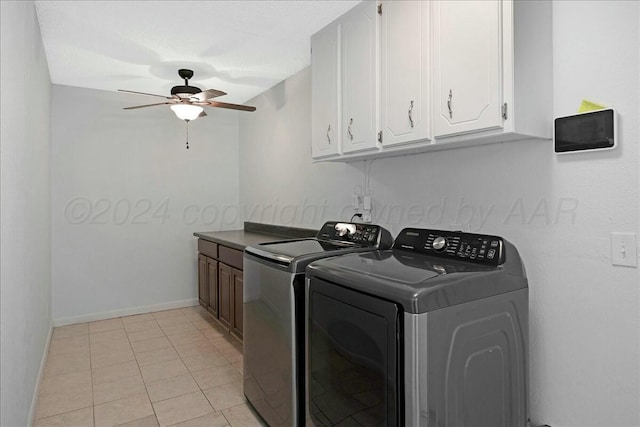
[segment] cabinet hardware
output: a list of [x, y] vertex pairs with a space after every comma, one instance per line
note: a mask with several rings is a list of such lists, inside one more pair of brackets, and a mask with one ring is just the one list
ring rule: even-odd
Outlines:
[[448, 108], [450, 117], [452, 119], [453, 114], [452, 107], [452, 89], [450, 89], [450, 90], [447, 103]]
[[382, 15], [382, 4], [380, 4], [382, 3], [378, 4], [378, 6], [377, 10], [379, 15]]
[[347, 132], [348, 136], [350, 140], [353, 140], [353, 135], [351, 131], [351, 129], [353, 122], [353, 118], [351, 118], [349, 124]]
[[382, 144], [383, 140], [383, 135], [382, 131], [379, 131], [377, 135], [378, 142]]
[[331, 128], [330, 123], [328, 126], [327, 133], [327, 138], [329, 145], [331, 142], [330, 134]]
[[508, 104], [506, 103], [505, 102], [502, 106], [502, 116], [504, 120], [507, 120], [508, 118]]
[[412, 99], [410, 102], [410, 106], [408, 112], [408, 116], [410, 123], [411, 128], [414, 128], [414, 122], [412, 116], [412, 111], [414, 106], [414, 102]]

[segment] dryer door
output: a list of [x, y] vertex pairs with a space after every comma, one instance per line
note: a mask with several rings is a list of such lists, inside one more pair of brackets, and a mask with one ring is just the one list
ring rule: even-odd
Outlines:
[[319, 426], [350, 425], [366, 425], [397, 426], [402, 425], [402, 377], [400, 347], [401, 331], [399, 317], [400, 309], [396, 304], [338, 286], [317, 278], [311, 278], [308, 282], [307, 299], [309, 314], [308, 321], [307, 386], [307, 425]]

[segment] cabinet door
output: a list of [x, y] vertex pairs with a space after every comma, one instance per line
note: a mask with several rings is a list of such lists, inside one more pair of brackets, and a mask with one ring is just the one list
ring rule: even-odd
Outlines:
[[389, 146], [428, 139], [429, 134], [429, 81], [429, 61], [430, 47], [429, 42], [430, 26], [429, 17], [430, 2], [422, 1], [390, 0], [382, 2], [381, 29], [381, 116], [383, 136], [382, 145]]
[[233, 269], [233, 287], [232, 289], [233, 295], [231, 307], [231, 333], [242, 339], [243, 335], [243, 272], [239, 270]]
[[198, 254], [198, 295], [199, 303], [205, 308], [207, 308], [209, 299], [208, 288], [207, 284], [208, 280], [207, 269], [207, 257], [201, 254]]
[[219, 295], [218, 314], [219, 321], [225, 326], [229, 328], [231, 324], [231, 312], [232, 290], [232, 281], [233, 269], [225, 264], [220, 263], [218, 269], [219, 273], [218, 278]]
[[209, 296], [208, 309], [213, 315], [217, 317], [218, 315], [218, 261], [208, 258], [207, 259], [207, 274], [208, 280], [207, 284]]
[[501, 107], [502, 103], [501, 40], [501, 2], [497, 0], [461, 1], [439, 1], [433, 3], [434, 48], [435, 136], [442, 136], [500, 127], [502, 126]]
[[341, 37], [342, 53], [342, 150], [345, 153], [377, 148], [377, 109], [376, 89], [377, 83], [377, 1], [365, 1], [345, 14], [341, 21], [342, 25]]
[[339, 101], [339, 39], [340, 25], [336, 23], [325, 28], [311, 37], [311, 70], [312, 100], [312, 158], [318, 158], [339, 153], [340, 138], [338, 105]]

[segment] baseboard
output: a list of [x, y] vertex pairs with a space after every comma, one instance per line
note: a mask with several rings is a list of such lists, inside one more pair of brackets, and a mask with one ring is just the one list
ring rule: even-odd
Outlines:
[[198, 305], [198, 298], [193, 299], [181, 300], [158, 304], [152, 305], [129, 308], [97, 313], [54, 319], [52, 324], [56, 327], [72, 324], [103, 320], [120, 317], [159, 311], [188, 307]]
[[49, 330], [43, 353], [35, 386], [30, 408], [28, 420], [28, 426], [32, 426], [34, 422], [35, 412], [37, 407], [38, 399], [41, 383], [43, 377], [47, 359], [49, 349], [53, 331], [53, 324], [51, 324]]

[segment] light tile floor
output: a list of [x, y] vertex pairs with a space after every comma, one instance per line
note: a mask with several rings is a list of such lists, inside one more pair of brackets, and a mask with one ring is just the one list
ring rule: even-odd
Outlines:
[[265, 426], [245, 401], [242, 389], [242, 344], [227, 333], [206, 311], [199, 307], [185, 308], [66, 326], [54, 329], [39, 394], [34, 427], [94, 427], [125, 426], [130, 427], [179, 426], [184, 427]]

